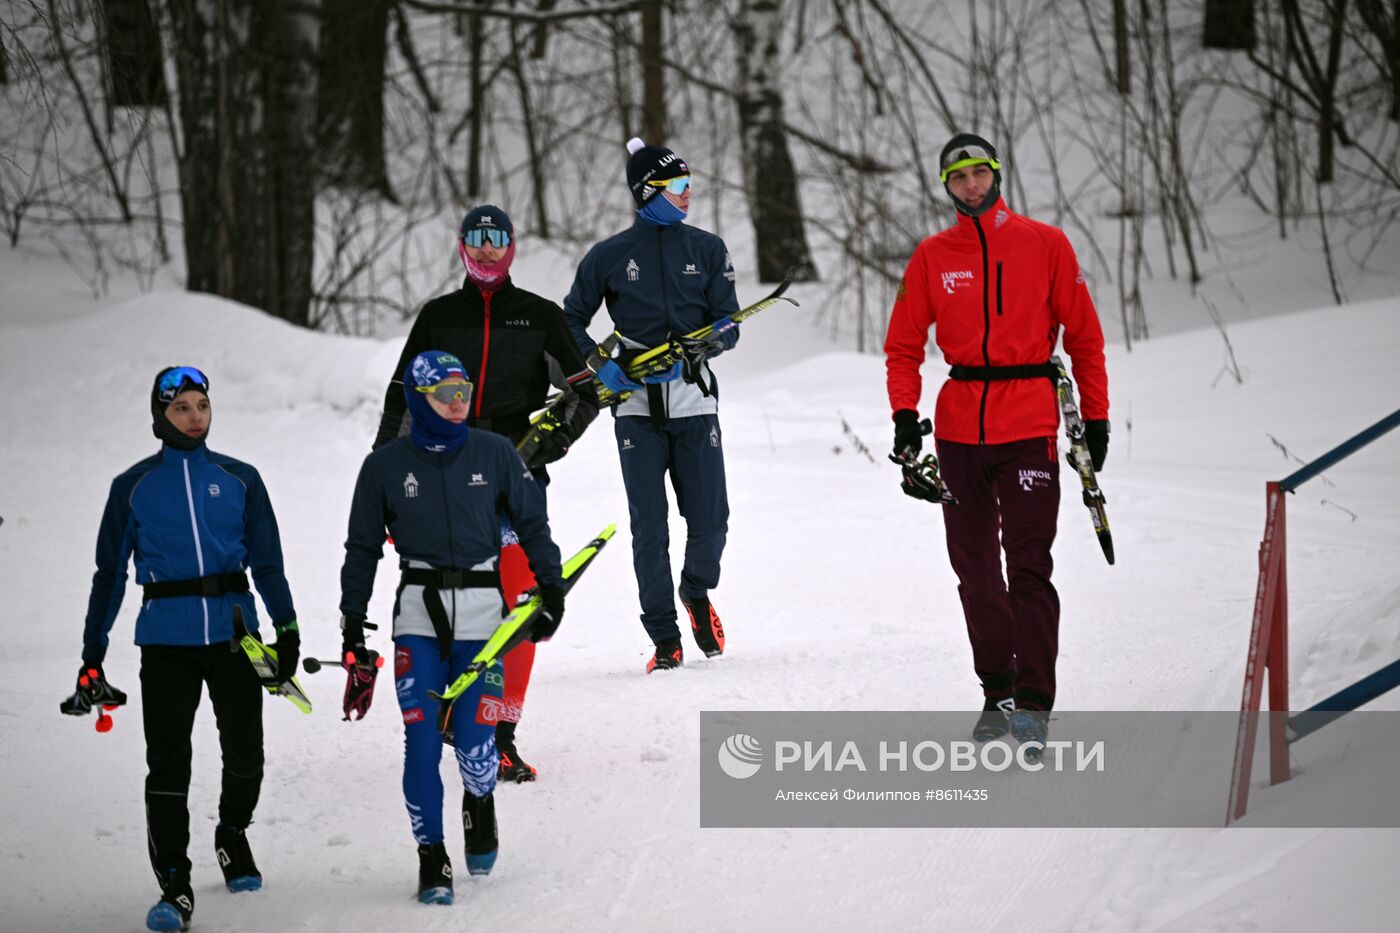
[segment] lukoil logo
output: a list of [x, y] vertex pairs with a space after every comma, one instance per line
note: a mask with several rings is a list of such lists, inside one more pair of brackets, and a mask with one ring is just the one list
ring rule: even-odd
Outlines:
[[736, 733], [727, 738], [719, 749], [717, 755], [720, 767], [730, 778], [743, 779], [751, 777], [760, 769], [763, 759], [762, 745], [753, 737], [743, 733]]

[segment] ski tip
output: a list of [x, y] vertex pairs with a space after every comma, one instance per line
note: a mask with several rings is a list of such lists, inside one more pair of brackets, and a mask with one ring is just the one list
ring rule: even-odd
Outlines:
[[1112, 539], [1110, 534], [1105, 534], [1100, 537], [1100, 543], [1105, 557], [1109, 565], [1115, 565], [1115, 553]]

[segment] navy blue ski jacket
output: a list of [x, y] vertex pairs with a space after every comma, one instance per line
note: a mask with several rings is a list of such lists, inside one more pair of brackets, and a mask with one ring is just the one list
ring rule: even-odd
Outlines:
[[[682, 223], [660, 227], [638, 218], [631, 228], [592, 246], [578, 267], [572, 288], [564, 301], [564, 314], [574, 338], [585, 356], [595, 345], [586, 328], [603, 300], [617, 332], [644, 347], [655, 347], [675, 335], [686, 334], [738, 309], [732, 262], [722, 238]], [[729, 331], [724, 349], [731, 349], [738, 338], [737, 329]]]
[[501, 547], [501, 517], [506, 516], [518, 535], [536, 579], [540, 584], [561, 585], [562, 577], [559, 552], [550, 535], [544, 496], [508, 438], [490, 432], [468, 428], [466, 441], [459, 449], [443, 453], [425, 452], [404, 435], [380, 447], [366, 457], [359, 474], [352, 503], [341, 578], [341, 610], [345, 615], [365, 618], [387, 530], [400, 557], [438, 568], [471, 568], [499, 556]]
[[[166, 447], [113, 479], [96, 544], [96, 565], [85, 623], [83, 657], [86, 663], [102, 663], [108, 647], [108, 636], [124, 596], [128, 559], [134, 557], [137, 584], [195, 579], [215, 574], [251, 571], [253, 582], [276, 626], [295, 621], [296, 615], [285, 574], [277, 522], [265, 487], [255, 467], [202, 446], [188, 452]], [[203, 645], [229, 642], [232, 634], [232, 607], [240, 604], [249, 632], [259, 630], [252, 593], [232, 593], [214, 597], [173, 597], [143, 601], [136, 623], [135, 642], [139, 645]]]

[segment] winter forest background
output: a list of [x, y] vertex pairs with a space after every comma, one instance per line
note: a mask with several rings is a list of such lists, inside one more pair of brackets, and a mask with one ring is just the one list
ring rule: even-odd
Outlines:
[[[1400, 4], [1383, 0], [974, 0], [966, 3], [887, 0], [738, 0], [703, 2], [331, 0], [10, 0], [0, 15], [0, 226], [10, 248], [60, 254], [98, 297], [120, 276], [146, 288], [181, 286], [234, 299], [308, 327], [363, 336], [389, 331], [461, 276], [450, 235], [466, 206], [492, 200], [512, 213], [528, 261], [567, 271], [591, 243], [628, 222], [623, 142], [633, 134], [674, 147], [692, 166], [698, 185], [692, 222], [724, 235], [739, 265], [771, 283], [790, 267], [820, 286], [805, 293], [809, 318], [847, 349], [878, 350], [897, 278], [917, 241], [953, 220], [933, 162], [953, 131], [977, 130], [1000, 146], [1011, 207], [1067, 229], [1079, 252], [1110, 337], [1131, 345], [1154, 334], [1215, 324], [1229, 347], [1227, 324], [1236, 319], [1400, 293]], [[1278, 272], [1303, 268], [1307, 287], [1279, 287]]]

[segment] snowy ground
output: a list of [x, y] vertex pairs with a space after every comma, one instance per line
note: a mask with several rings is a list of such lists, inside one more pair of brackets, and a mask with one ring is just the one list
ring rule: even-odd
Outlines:
[[[739, 350], [719, 361], [732, 518], [723, 585], [714, 595], [730, 640], [728, 654], [664, 677], [642, 676], [648, 643], [637, 620], [625, 505], [608, 423], [602, 420], [556, 472], [550, 494], [554, 532], [566, 551], [612, 521], [621, 531], [573, 597], [562, 633], [540, 653], [520, 738], [540, 782], [499, 789], [502, 856], [490, 879], [460, 879], [455, 908], [423, 908], [412, 901], [416, 862], [399, 791], [401, 729], [390, 687], [361, 725], [338, 721], [339, 676], [303, 677], [318, 709], [309, 719], [280, 701], [266, 705], [268, 777], [251, 838], [268, 885], [259, 895], [227, 895], [212, 854], [218, 740], [207, 709], [198, 722], [191, 798], [197, 929], [773, 929], [1120, 930], [1391, 929], [1395, 830], [1098, 830], [701, 830], [698, 826], [698, 711], [705, 709], [972, 709], [979, 701], [937, 509], [902, 497], [884, 453], [889, 433], [882, 358], [834, 351], [786, 309], [749, 324]], [[174, 361], [198, 364], [212, 375], [213, 447], [258, 465], [274, 498], [308, 654], [334, 655], [341, 543], [354, 474], [368, 446], [398, 343], [317, 336], [217, 299], [167, 292], [97, 307], [77, 295], [45, 293], [32, 266], [22, 287], [0, 289], [0, 411], [9, 441], [0, 454], [0, 719], [1, 723], [0, 924], [5, 930], [137, 930], [156, 892], [145, 860], [139, 703], [120, 712], [109, 736], [56, 712], [76, 670], [96, 526], [111, 476], [153, 450], [146, 396], [155, 370]], [[1229, 335], [1245, 381], [1222, 375], [1226, 347], [1214, 329], [1185, 333], [1109, 354], [1115, 433], [1105, 476], [1119, 564], [1105, 566], [1078, 499], [1066, 485], [1055, 576], [1064, 602], [1059, 704], [1065, 709], [1230, 709], [1238, 706], [1266, 481], [1295, 469], [1269, 437], [1308, 460], [1400, 405], [1400, 300], [1235, 324]], [[1399, 432], [1306, 486], [1289, 504], [1292, 704], [1300, 708], [1400, 656]], [[1363, 766], [1317, 745], [1296, 748], [1297, 780], [1253, 793], [1255, 810], [1301, 804]], [[138, 696], [133, 591], [116, 624], [107, 669], [114, 683]], [[776, 368], [762, 347], [799, 346], [801, 359]], [[373, 615], [387, 622], [392, 586], [383, 573]], [[874, 465], [853, 449], [840, 418], [874, 451]], [[1400, 709], [1400, 691], [1375, 706]], [[940, 371], [929, 365], [928, 401]]]

